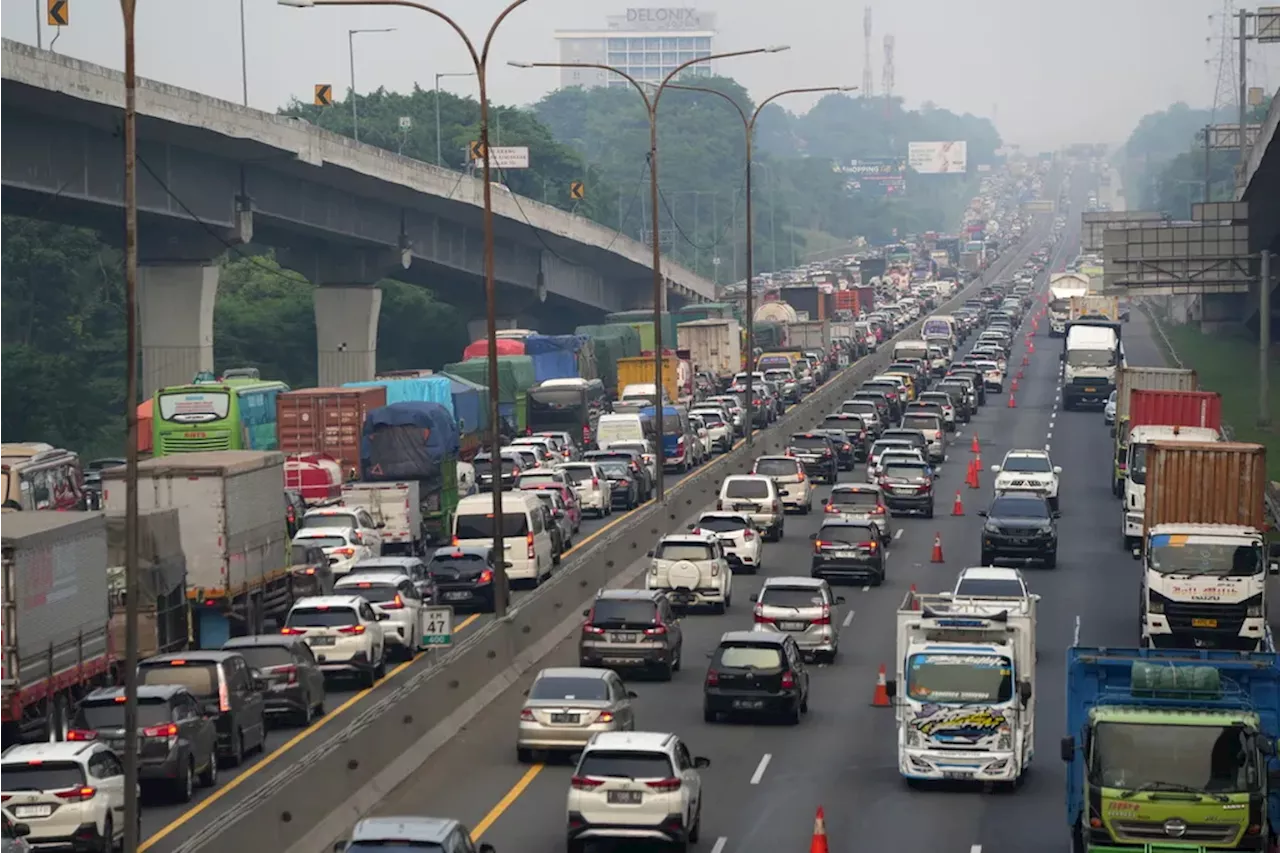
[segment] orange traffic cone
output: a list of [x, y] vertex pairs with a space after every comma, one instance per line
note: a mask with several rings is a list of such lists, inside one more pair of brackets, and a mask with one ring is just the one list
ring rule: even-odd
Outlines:
[[1023, 370], [1019, 369], [1015, 377], [1019, 380], [1023, 378]]
[[829, 850], [825, 825], [825, 820], [823, 807], [819, 806], [816, 813], [812, 840], [811, 842], [810, 853], [829, 853]]
[[909, 609], [914, 610], [919, 610], [918, 592], [915, 584], [914, 583], [910, 585], [909, 590], [911, 598], [911, 604]]
[[1031, 355], [1035, 353], [1035, 346], [1033, 341], [1029, 342], [1028, 351]]
[[971, 458], [965, 481], [969, 488], [974, 489], [980, 488], [979, 475], [979, 463], [977, 458]]
[[1015, 376], [1011, 383], [1011, 390], [1016, 392], [1018, 389], [1018, 378]]
[[944, 560], [940, 533], [936, 533], [931, 556], [931, 563], [940, 564], [945, 562]]
[[1022, 366], [1029, 366], [1029, 355], [1025, 353], [1022, 359]]
[[1011, 409], [1016, 408], [1016, 403], [1015, 399], [1014, 394], [1010, 393], [1008, 400], [1007, 407]]
[[951, 515], [956, 516], [964, 516], [964, 510], [961, 495], [961, 491], [957, 489]]
[[[882, 663], [879, 668], [876, 684], [871, 705], [874, 707], [890, 707], [891, 703], [887, 692], [886, 675], [886, 671], [885, 667]], [[822, 837], [822, 849], [825, 849], [825, 831]], [[815, 825], [815, 844], [818, 837], [816, 833], [817, 828]]]
[[980, 453], [980, 446], [979, 437], [976, 431], [975, 432], [971, 444], [971, 452], [975, 454]]

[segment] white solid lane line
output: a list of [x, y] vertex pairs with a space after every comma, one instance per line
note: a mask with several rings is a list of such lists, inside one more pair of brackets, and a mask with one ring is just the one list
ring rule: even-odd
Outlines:
[[973, 844], [975, 845], [971, 845], [970, 853], [982, 853], [982, 846], [977, 844]]
[[854, 615], [854, 611], [850, 610], [843, 621], [842, 626], [847, 628], [851, 625]]
[[903, 533], [904, 529], [899, 527], [895, 532], [893, 536], [894, 540], [900, 539]]
[[[711, 853], [723, 853], [724, 850], [727, 844], [727, 838], [722, 836], [716, 839], [715, 843], [711, 849]], [[978, 853], [980, 853], [979, 849]]]
[[755, 786], [759, 784], [771, 760], [771, 754], [766, 753], [762, 757], [749, 783]]

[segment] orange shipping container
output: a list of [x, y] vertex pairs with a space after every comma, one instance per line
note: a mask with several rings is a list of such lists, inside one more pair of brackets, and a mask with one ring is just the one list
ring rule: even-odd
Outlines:
[[1206, 524], [1239, 525], [1262, 530], [1266, 522], [1264, 496], [1267, 485], [1265, 449], [1262, 445], [1242, 443], [1157, 441], [1152, 444], [1147, 457], [1145, 524], [1148, 529], [1156, 524]]
[[340, 462], [344, 473], [359, 469], [360, 445], [363, 423], [368, 412], [386, 405], [386, 386], [370, 386], [355, 388], [314, 388], [293, 390], [277, 396], [277, 427], [280, 451], [286, 454], [301, 453], [317, 453], [326, 455]]

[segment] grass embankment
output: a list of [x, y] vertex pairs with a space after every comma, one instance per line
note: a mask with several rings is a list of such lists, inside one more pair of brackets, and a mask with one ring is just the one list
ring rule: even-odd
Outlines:
[[1236, 440], [1261, 444], [1267, 447], [1268, 474], [1271, 480], [1280, 482], [1280, 360], [1273, 355], [1269, 369], [1269, 406], [1272, 425], [1268, 432], [1257, 427], [1259, 378], [1258, 347], [1256, 339], [1250, 336], [1225, 333], [1206, 335], [1193, 325], [1162, 324], [1181, 361], [1197, 371], [1201, 389], [1221, 393], [1224, 420], [1233, 428]]

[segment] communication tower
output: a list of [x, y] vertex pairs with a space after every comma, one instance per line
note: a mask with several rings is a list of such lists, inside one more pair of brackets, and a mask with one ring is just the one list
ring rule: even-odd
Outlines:
[[884, 98], [886, 116], [890, 115], [894, 83], [894, 54], [895, 38], [891, 33], [884, 36], [883, 44], [884, 62], [882, 74], [882, 86]]
[[1206, 40], [1216, 48], [1213, 56], [1205, 61], [1215, 78], [1215, 90], [1212, 105], [1212, 124], [1235, 121], [1239, 108], [1239, 87], [1236, 36], [1238, 16], [1233, 0], [1223, 0], [1220, 12], [1208, 17], [1214, 34]]
[[864, 65], [862, 79], [861, 93], [864, 98], [873, 98], [872, 43], [872, 8], [868, 5], [864, 10], [863, 26], [864, 30]]

